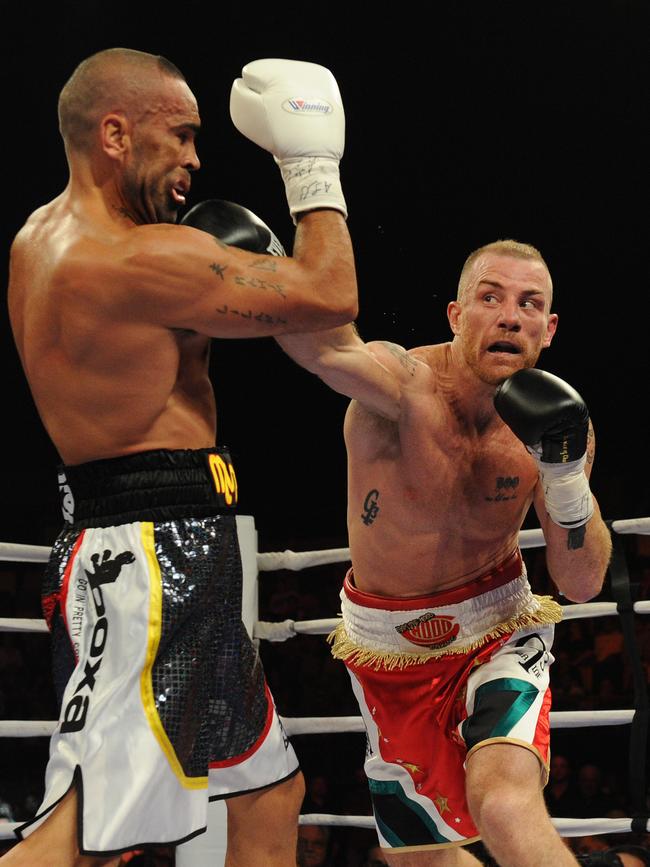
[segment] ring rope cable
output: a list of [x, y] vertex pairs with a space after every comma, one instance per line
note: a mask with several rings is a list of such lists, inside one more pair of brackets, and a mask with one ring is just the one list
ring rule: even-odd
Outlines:
[[[305, 717], [290, 717], [280, 716], [281, 723], [289, 736], [312, 734], [331, 734], [366, 733], [362, 716]], [[632, 723], [636, 710], [627, 709], [597, 711], [563, 711], [551, 712], [550, 717], [551, 728], [557, 729], [628, 725]], [[27, 737], [50, 737], [59, 725], [57, 720], [0, 720], [0, 737], [22, 738]]]
[[[307, 566], [327, 564], [349, 560], [349, 547], [309, 552], [296, 552], [289, 550], [279, 552], [257, 553], [257, 563], [259, 571], [271, 571], [282, 569], [299, 570]], [[0, 561], [47, 563], [51, 549], [47, 546], [30, 545], [0, 542]], [[650, 517], [616, 520], [608, 522], [614, 533], [626, 535], [650, 534]], [[520, 531], [519, 544], [521, 548], [543, 547], [545, 543], [541, 528]]]

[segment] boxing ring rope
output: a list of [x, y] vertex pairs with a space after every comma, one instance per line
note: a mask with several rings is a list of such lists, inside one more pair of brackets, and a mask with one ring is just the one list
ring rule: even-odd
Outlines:
[[[294, 570], [301, 570], [308, 567], [346, 561], [350, 559], [350, 548], [337, 548], [319, 551], [303, 552], [296, 552], [289, 550], [282, 552], [259, 553], [257, 559], [259, 571], [272, 571], [281, 569]], [[621, 535], [650, 535], [650, 518], [635, 518], [637, 519], [615, 520], [611, 522], [611, 528], [614, 533]], [[546, 543], [541, 529], [521, 530], [519, 537], [519, 546], [523, 549], [527, 548], [544, 547]], [[2, 546], [0, 542], [0, 559], [2, 559]]]
[[[259, 571], [272, 571], [281, 569], [298, 570], [311, 566], [330, 564], [349, 560], [350, 554], [349, 547], [307, 552], [296, 552], [289, 550], [283, 552], [257, 553], [257, 567]], [[46, 563], [51, 550], [49, 546], [41, 546], [0, 542], [0, 561]], [[611, 522], [612, 532], [622, 535], [650, 535], [650, 518], [634, 518], [636, 519], [615, 520]], [[519, 536], [519, 544], [521, 548], [543, 547], [545, 543], [541, 529], [522, 530]]]
[[[288, 736], [312, 734], [360, 733], [366, 733], [362, 718], [358, 716], [324, 717], [286, 717], [279, 717]], [[550, 712], [551, 728], [579, 728], [599, 726], [612, 726], [625, 725], [632, 722], [635, 710], [624, 710]], [[0, 722], [0, 737], [10, 737], [14, 738], [51, 736], [56, 728], [58, 721], [4, 720]]]
[[[551, 821], [562, 837], [577, 837], [602, 834], [627, 833], [632, 831], [632, 820], [623, 818], [583, 819], [558, 818]], [[302, 814], [300, 824], [355, 827], [373, 830], [375, 825], [373, 816], [336, 816], [325, 814]]]
[[[238, 516], [238, 527], [244, 572], [243, 619], [251, 635], [257, 640], [284, 641], [298, 634], [320, 635], [329, 633], [341, 621], [337, 618], [303, 621], [264, 622], [257, 619], [257, 587], [259, 572], [286, 570], [296, 571], [316, 566], [350, 561], [349, 548], [302, 552], [291, 551], [263, 553], [257, 552], [257, 537], [253, 519], [248, 516]], [[622, 550], [616, 539], [623, 535], [650, 535], [650, 517], [608, 522], [614, 541], [613, 561], [619, 574], [615, 582], [612, 569], [612, 588], [617, 601], [563, 605], [563, 620], [620, 615], [626, 649], [636, 648], [629, 628], [632, 616], [650, 614], [650, 601], [631, 602], [626, 565], [621, 564]], [[633, 769], [634, 756], [630, 756], [631, 778], [645, 789], [645, 745], [639, 744], [640, 736], [647, 736], [648, 708], [646, 684], [639, 681], [640, 658], [636, 652], [635, 709], [596, 711], [551, 712], [551, 728], [573, 728], [630, 725], [637, 734], [636, 752], [644, 757], [642, 775]], [[640, 806], [637, 792], [635, 817], [582, 819], [553, 818], [553, 824], [563, 837], [645, 831], [650, 831], [647, 810]], [[347, 733], [366, 733], [361, 716], [281, 718], [288, 735]], [[0, 737], [49, 737], [57, 725], [56, 721], [0, 720]], [[25, 563], [46, 563], [51, 549], [46, 546], [0, 543], [0, 560]], [[299, 823], [375, 829], [374, 816], [302, 814]], [[0, 618], [0, 632], [40, 633], [48, 631], [44, 620], [21, 618]], [[520, 548], [544, 547], [545, 541], [541, 530], [522, 530], [519, 537]], [[0, 823], [0, 840], [13, 838], [13, 829], [23, 823]], [[179, 852], [191, 848], [190, 843], [178, 847]]]
[[[298, 571], [311, 567], [350, 561], [350, 548], [336, 548], [318, 551], [296, 552], [288, 549], [282, 552], [256, 553], [257, 572], [285, 570]], [[279, 622], [255, 621], [252, 637], [272, 641], [283, 641], [297, 634], [327, 634], [339, 624], [339, 618], [302, 621], [287, 620]], [[50, 547], [0, 542], [0, 561], [46, 563], [50, 553]], [[618, 611], [616, 603], [599, 602], [563, 606], [563, 620], [616, 615]], [[650, 535], [650, 517], [611, 521], [611, 530], [618, 535]], [[23, 632], [47, 632], [45, 620], [18, 618], [0, 618], [0, 631]], [[519, 535], [519, 545], [522, 549], [542, 547], [546, 544], [541, 529], [522, 530]], [[641, 614], [650, 613], [650, 601], [634, 602], [634, 612]]]

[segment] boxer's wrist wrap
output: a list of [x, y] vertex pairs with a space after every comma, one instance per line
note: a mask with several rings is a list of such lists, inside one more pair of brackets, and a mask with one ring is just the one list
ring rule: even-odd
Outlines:
[[588, 523], [594, 512], [593, 498], [584, 469], [586, 462], [586, 452], [580, 459], [565, 463], [551, 463], [540, 460], [539, 456], [540, 452], [536, 449], [529, 449], [538, 465], [544, 496], [546, 508], [551, 519], [558, 525], [567, 529], [573, 529]]
[[285, 185], [290, 213], [296, 223], [296, 215], [302, 212], [319, 208], [337, 209], [347, 220], [347, 209], [341, 186], [338, 161], [332, 158], [311, 156], [311, 157], [290, 158], [277, 160]]

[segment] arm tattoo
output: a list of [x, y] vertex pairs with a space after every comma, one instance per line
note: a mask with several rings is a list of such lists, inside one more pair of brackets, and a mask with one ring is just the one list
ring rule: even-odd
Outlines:
[[415, 374], [416, 365], [414, 359], [410, 357], [406, 351], [401, 347], [395, 344], [387, 342], [382, 343], [399, 362], [402, 367], [413, 377]]
[[[254, 277], [248, 278], [237, 274], [234, 278], [236, 284], [256, 289], [271, 290], [283, 298], [287, 297], [283, 284], [273, 282]], [[213, 272], [223, 280], [225, 280], [224, 274], [228, 267], [214, 262], [209, 267]]]
[[366, 496], [363, 507], [364, 511], [360, 518], [367, 527], [375, 520], [379, 511], [379, 507], [376, 500], [379, 498], [379, 492], [375, 489], [371, 489]]
[[287, 297], [282, 284], [256, 278], [249, 278], [237, 275], [235, 278], [235, 282], [239, 285], [273, 291], [285, 299]]
[[265, 257], [264, 259], [256, 260], [250, 263], [249, 267], [261, 270], [273, 272], [277, 272], [277, 264], [272, 257]]
[[576, 550], [580, 549], [584, 546], [584, 542], [586, 531], [585, 525], [568, 530], [567, 543], [567, 550]]
[[263, 312], [255, 313], [251, 310], [241, 310], [229, 307], [225, 304], [220, 308], [215, 308], [215, 312], [225, 316], [231, 315], [240, 317], [244, 319], [259, 322], [268, 325], [281, 325], [286, 326], [289, 320], [279, 317], [270, 315]]
[[228, 266], [223, 266], [216, 263], [212, 263], [209, 267], [213, 272], [223, 280], [224, 280], [224, 273]]

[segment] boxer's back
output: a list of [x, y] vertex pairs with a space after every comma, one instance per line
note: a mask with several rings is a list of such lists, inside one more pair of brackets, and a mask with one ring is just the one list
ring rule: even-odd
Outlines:
[[15, 339], [37, 409], [64, 463], [75, 463], [153, 448], [198, 448], [211, 446], [215, 441], [214, 400], [207, 373], [208, 337], [159, 324], [150, 305], [138, 304], [137, 287], [127, 293], [117, 279], [111, 281], [111, 269], [119, 268], [119, 249], [129, 231], [90, 220], [84, 209], [72, 207], [69, 196], [65, 194], [34, 213], [18, 234], [12, 247], [9, 293], [9, 310]]

